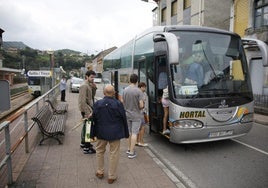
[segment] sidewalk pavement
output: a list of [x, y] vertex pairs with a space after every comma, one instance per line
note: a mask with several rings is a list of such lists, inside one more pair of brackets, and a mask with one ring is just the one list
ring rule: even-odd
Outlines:
[[66, 98], [69, 105], [65, 134], [62, 145], [58, 145], [57, 141], [53, 139], [46, 140], [42, 146], [37, 145], [35, 149], [31, 154], [22, 171], [12, 187], [21, 188], [23, 187], [28, 188], [38, 187], [39, 188], [84, 188], [88, 187], [103, 188], [107, 187], [126, 188], [124, 187], [133, 188], [167, 188], [184, 187], [183, 185], [167, 168], [148, 148], [136, 147], [137, 157], [133, 159], [128, 159], [126, 154], [127, 148], [127, 140], [122, 138], [121, 143], [120, 156], [118, 170], [118, 179], [112, 184], [107, 184], [107, 172], [108, 162], [107, 153], [106, 151], [105, 170], [104, 178], [101, 180], [95, 176], [96, 170], [96, 154], [83, 154], [79, 146], [80, 142], [81, 126], [73, 130], [71, 129], [77, 125], [81, 118], [77, 103], [78, 93], [68, 93]]
[[268, 125], [268, 116], [266, 115], [255, 113], [254, 116], [254, 121], [257, 123], [265, 125]]

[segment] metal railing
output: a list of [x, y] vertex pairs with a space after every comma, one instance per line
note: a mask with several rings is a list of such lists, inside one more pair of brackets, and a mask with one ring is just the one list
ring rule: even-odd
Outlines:
[[254, 104], [255, 112], [263, 113], [268, 114], [268, 95], [254, 94]]
[[[12, 159], [11, 157], [14, 152], [24, 140], [25, 148], [25, 152], [29, 154], [29, 147], [28, 134], [34, 126], [34, 122], [32, 122], [29, 126], [28, 123], [28, 111], [33, 108], [32, 107], [36, 106], [35, 107], [36, 112], [39, 111], [39, 102], [45, 103], [45, 100], [49, 99], [53, 101], [54, 100], [55, 100], [59, 93], [59, 84], [53, 87], [53, 88], [43, 95], [34, 100], [20, 110], [15, 113], [0, 124], [0, 132], [5, 131], [5, 156], [2, 160], [0, 164], [0, 171], [6, 164], [7, 168], [7, 182], [10, 186], [13, 182], [12, 163]], [[23, 135], [18, 139], [20, 140], [16, 140], [15, 144], [11, 146], [11, 136], [9, 128], [11, 123], [15, 121], [17, 119], [23, 115], [24, 117], [24, 131]]]

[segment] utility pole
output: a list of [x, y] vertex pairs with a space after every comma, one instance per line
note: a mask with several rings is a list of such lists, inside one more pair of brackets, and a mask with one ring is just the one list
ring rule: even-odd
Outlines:
[[50, 60], [50, 68], [52, 79], [52, 87], [51, 88], [55, 86], [55, 82], [54, 69], [54, 60], [53, 51], [48, 51], [49, 56]]

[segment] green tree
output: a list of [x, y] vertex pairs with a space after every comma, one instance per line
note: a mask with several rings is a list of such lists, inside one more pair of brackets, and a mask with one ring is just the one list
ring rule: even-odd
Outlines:
[[[25, 71], [30, 70], [49, 69], [50, 67], [50, 58], [48, 54], [46, 53], [38, 53], [38, 51], [27, 47], [26, 48], [22, 50], [18, 50], [18, 53], [11, 53], [6, 51], [2, 49], [1, 52], [2, 56], [4, 57], [3, 64], [4, 67], [19, 69], [25, 68], [27, 70]], [[85, 66], [85, 62], [91, 61], [92, 57], [90, 56], [82, 56], [78, 55], [81, 53], [70, 50], [61, 50], [63, 51], [58, 51], [54, 53], [54, 67], [58, 67], [62, 66], [64, 70], [68, 72], [72, 70], [80, 70], [82, 66], [83, 67]], [[23, 66], [24, 63], [24, 68]]]

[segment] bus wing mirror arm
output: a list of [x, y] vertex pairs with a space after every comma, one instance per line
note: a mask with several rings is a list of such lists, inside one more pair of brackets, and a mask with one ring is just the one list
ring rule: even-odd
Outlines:
[[172, 33], [163, 33], [159, 34], [155, 34], [153, 40], [155, 43], [158, 42], [166, 41], [168, 48], [168, 53], [169, 63], [172, 64], [178, 64], [179, 62], [179, 47], [178, 40], [177, 36]]

